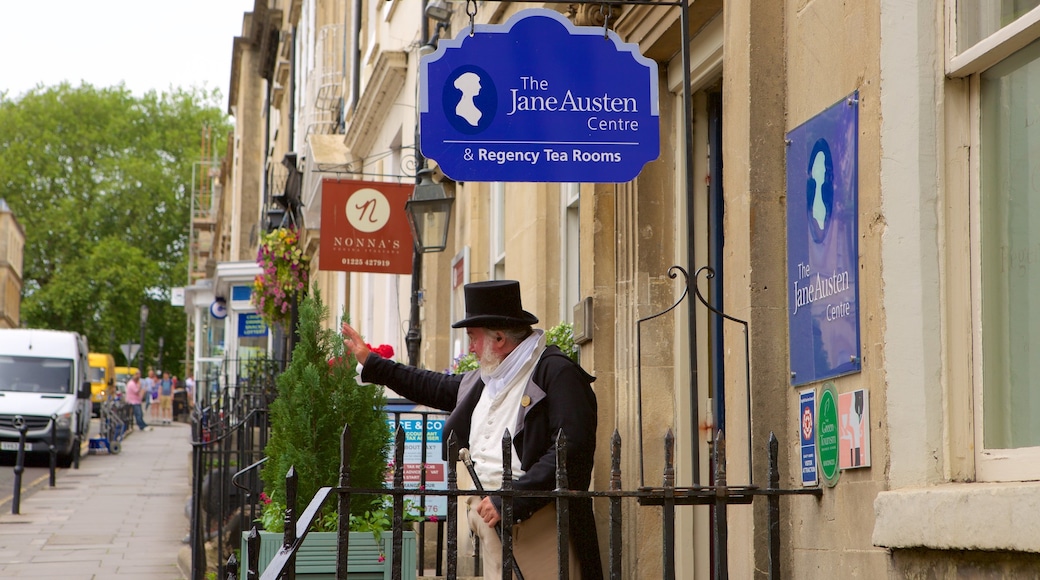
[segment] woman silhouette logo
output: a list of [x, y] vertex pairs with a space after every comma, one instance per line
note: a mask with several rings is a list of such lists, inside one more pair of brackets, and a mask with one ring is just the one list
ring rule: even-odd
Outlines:
[[806, 194], [808, 225], [813, 241], [818, 244], [823, 242], [830, 225], [833, 208], [834, 186], [834, 172], [832, 155], [827, 141], [821, 138], [815, 143], [810, 156], [807, 174]]
[[496, 87], [487, 72], [471, 64], [457, 69], [449, 76], [442, 93], [442, 103], [445, 116], [451, 126], [461, 133], [472, 135], [486, 130], [494, 119], [498, 103]]
[[460, 117], [467, 121], [471, 126], [476, 127], [482, 115], [481, 111], [474, 103], [474, 98], [479, 95], [481, 87], [479, 74], [471, 72], [466, 72], [459, 76], [452, 85], [456, 88], [460, 90], [462, 94], [455, 108], [455, 113]]

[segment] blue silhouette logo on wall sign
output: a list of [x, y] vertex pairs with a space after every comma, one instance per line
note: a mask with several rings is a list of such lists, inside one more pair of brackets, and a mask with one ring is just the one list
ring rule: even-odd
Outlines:
[[834, 170], [830, 147], [826, 139], [820, 138], [816, 142], [809, 157], [808, 177], [806, 187], [807, 206], [809, 214], [808, 222], [810, 235], [815, 243], [822, 243], [830, 223], [833, 209], [834, 187]]
[[658, 72], [656, 63], [638, 53], [638, 45], [623, 43], [612, 30], [605, 40], [602, 27], [577, 27], [559, 13], [545, 8], [520, 11], [503, 25], [477, 25], [473, 31], [464, 28], [455, 39], [442, 40], [436, 52], [422, 57], [419, 68], [420, 149], [425, 157], [435, 160], [446, 175], [458, 181], [595, 182], [625, 182], [635, 178], [645, 164], [659, 156]]

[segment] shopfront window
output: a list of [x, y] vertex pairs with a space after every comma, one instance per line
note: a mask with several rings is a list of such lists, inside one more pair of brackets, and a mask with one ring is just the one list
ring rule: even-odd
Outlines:
[[218, 358], [223, 357], [225, 341], [225, 319], [217, 319], [208, 315], [204, 315], [202, 320], [201, 337], [198, 354], [202, 358]]

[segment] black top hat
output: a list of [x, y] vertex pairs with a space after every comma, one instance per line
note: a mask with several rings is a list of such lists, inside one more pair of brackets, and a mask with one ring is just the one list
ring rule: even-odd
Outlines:
[[512, 280], [493, 280], [468, 284], [464, 287], [466, 310], [466, 317], [452, 325], [453, 328], [479, 327], [484, 328], [504, 328], [533, 325], [539, 321], [536, 316], [522, 309], [519, 282]]

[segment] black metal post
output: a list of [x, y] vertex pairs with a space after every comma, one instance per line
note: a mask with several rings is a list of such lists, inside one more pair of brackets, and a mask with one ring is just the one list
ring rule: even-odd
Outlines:
[[[620, 495], [612, 495], [609, 500], [610, 504], [609, 516], [610, 520], [609, 553], [609, 580], [621, 580], [622, 528], [622, 508]], [[621, 479], [621, 436], [615, 427], [611, 440], [611, 465], [610, 492], [621, 492], [622, 488]]]
[[192, 427], [193, 481], [193, 496], [190, 526], [190, 537], [192, 549], [192, 580], [203, 580], [206, 570], [206, 561], [204, 541], [204, 534], [202, 529], [201, 510], [202, 498], [203, 464], [202, 417], [202, 413], [193, 417]]
[[[296, 534], [297, 506], [298, 476], [293, 465], [289, 470], [286, 476], [286, 509], [284, 515], [283, 548], [288, 548], [294, 545], [297, 538]], [[283, 573], [283, 577], [287, 580], [295, 580], [295, 552], [289, 558]]]
[[345, 424], [341, 433], [341, 448], [340, 461], [338, 501], [337, 548], [337, 557], [336, 578], [347, 578], [348, 566], [349, 536], [349, 527], [351, 496], [350, 491], [341, 491], [349, 489], [351, 476], [350, 461], [352, 453], [352, 435], [350, 425]]
[[[446, 574], [448, 578], [456, 578], [457, 574], [458, 544], [458, 497], [450, 494], [447, 499], [447, 545], [448, 557]], [[459, 456], [458, 439], [454, 431], [450, 431], [447, 440], [448, 449], [447, 474], [447, 488], [451, 493], [458, 489], [457, 482], [456, 463]]]
[[408, 364], [412, 366], [418, 366], [418, 360], [421, 341], [420, 313], [421, 279], [423, 255], [418, 249], [413, 249], [413, 261], [411, 279], [411, 296], [409, 322], [409, 327], [405, 339], [408, 356]]
[[24, 464], [25, 460], [25, 451], [26, 437], [28, 426], [21, 414], [14, 417], [14, 424], [19, 432], [19, 443], [14, 471], [15, 476], [14, 483], [14, 491], [12, 503], [12, 514], [16, 515], [20, 513], [20, 501], [22, 477], [25, 470]]
[[[422, 439], [420, 463], [420, 489], [426, 489], [427, 453], [428, 429], [428, 413], [421, 413], [422, 427]], [[418, 560], [421, 564], [425, 562], [425, 538], [426, 494], [419, 496], [419, 513], [422, 519], [419, 523], [418, 528]]]
[[[772, 493], [767, 496], [768, 507], [767, 514], [769, 537], [769, 580], [780, 580], [781, 576], [780, 549], [780, 495]], [[770, 431], [768, 446], [768, 457], [769, 461], [768, 476], [768, 487], [769, 491], [779, 490], [778, 447], [778, 441], [774, 433]]]
[[714, 449], [715, 457], [715, 487], [716, 491], [714, 509], [714, 536], [715, 580], [728, 580], [728, 517], [727, 513], [729, 497], [727, 483], [725, 438], [723, 432], [719, 430], [715, 439]]
[[145, 345], [147, 314], [146, 315], [147, 310], [146, 307], [142, 307], [142, 314], [140, 322], [140, 347], [138, 355], [140, 364], [139, 369], [143, 376], [147, 376], [145, 352]]
[[[513, 496], [508, 493], [502, 497], [502, 508], [501, 521], [499, 525], [501, 534], [502, 554], [502, 578], [507, 579], [512, 578], [512, 569], [515, 563], [513, 551], [512, 530], [514, 518], [513, 513]], [[508, 427], [504, 433], [502, 440], [503, 474], [501, 489], [506, 492], [513, 490], [512, 472], [512, 437]], [[518, 573], [519, 580], [523, 580], [523, 575]]]
[[246, 580], [257, 580], [259, 577], [259, 553], [261, 541], [257, 527], [254, 525], [247, 537], [247, 548], [248, 554], [246, 563], [247, 567]]
[[50, 429], [51, 427], [49, 450], [49, 487], [56, 487], [57, 450], [56, 439], [57, 419], [57, 415], [52, 413]]
[[395, 436], [394, 451], [393, 500], [392, 561], [391, 576], [393, 580], [401, 580], [402, 576], [403, 548], [403, 536], [404, 496], [399, 492], [404, 489], [404, 452], [406, 437], [405, 432], [398, 419]]
[[674, 580], [675, 576], [675, 483], [674, 456], [674, 435], [671, 429], [666, 432], [665, 440], [663, 482], [662, 520], [663, 540], [663, 580]]
[[[565, 497], [558, 497], [556, 501], [557, 547], [558, 580], [569, 580], [570, 563], [569, 546], [570, 531], [569, 526], [569, 500]], [[566, 463], [567, 459], [566, 437], [562, 428], [556, 433], [556, 491], [563, 491], [569, 488]]]
[[226, 580], [237, 580], [239, 571], [239, 563], [234, 552], [229, 557], [226, 564]]

